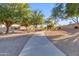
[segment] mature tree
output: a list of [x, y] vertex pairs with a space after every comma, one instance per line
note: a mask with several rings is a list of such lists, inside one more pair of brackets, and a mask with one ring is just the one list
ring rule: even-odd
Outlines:
[[31, 18], [33, 26], [34, 25], [37, 29], [37, 25], [43, 24], [44, 22], [44, 17], [43, 19], [44, 16], [41, 11], [33, 11]]
[[16, 19], [21, 19], [17, 21], [20, 22], [20, 25], [27, 27], [30, 25], [31, 25], [31, 17], [30, 17], [32, 12], [29, 7], [28, 4], [19, 4], [21, 5], [17, 7], [19, 8], [17, 15], [18, 14], [17, 16], [19, 17]]
[[56, 6], [52, 11], [52, 16], [59, 19], [67, 19], [72, 20], [76, 23], [78, 24], [79, 22], [79, 18], [78, 20], [79, 16], [79, 3], [67, 3], [61, 4], [63, 3], [59, 4], [56, 4]]
[[14, 16], [14, 11], [13, 10], [14, 8], [12, 3], [12, 7], [10, 6], [11, 4], [0, 4], [0, 22], [4, 24], [5, 24], [6, 28], [6, 33], [8, 33], [9, 29], [9, 28], [14, 22], [13, 18]]
[[22, 19], [22, 17], [23, 17], [27, 14], [26, 10], [27, 11], [29, 7], [28, 6], [27, 4], [22, 4], [10, 3], [12, 4], [9, 3], [7, 4], [0, 4], [0, 22], [4, 24], [5, 24], [6, 28], [6, 33], [10, 32], [9, 31], [9, 27], [16, 22]]
[[20, 25], [21, 23], [21, 25], [26, 27], [26, 28], [31, 25], [32, 25], [31, 18], [29, 17], [24, 17], [21, 21]]
[[64, 12], [62, 8], [65, 7], [63, 5], [65, 4], [62, 3], [60, 4], [55, 4], [55, 6], [52, 10], [52, 12], [51, 16], [54, 20], [55, 18], [55, 22], [56, 21], [60, 20], [58, 19], [61, 18], [59, 19], [63, 18], [63, 12]]
[[74, 4], [72, 3], [68, 4], [67, 2], [65, 11], [64, 15], [65, 13], [65, 18], [69, 18], [75, 22], [75, 23], [79, 24], [79, 18], [78, 20], [79, 16], [79, 3], [76, 4], [75, 2]]

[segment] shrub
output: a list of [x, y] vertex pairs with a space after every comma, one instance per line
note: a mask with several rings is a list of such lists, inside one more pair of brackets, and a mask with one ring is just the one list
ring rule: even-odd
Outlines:
[[73, 27], [76, 29], [78, 29], [78, 26]]
[[61, 28], [62, 27], [58, 27], [59, 31]]
[[0, 34], [3, 34], [3, 32], [0, 32]]

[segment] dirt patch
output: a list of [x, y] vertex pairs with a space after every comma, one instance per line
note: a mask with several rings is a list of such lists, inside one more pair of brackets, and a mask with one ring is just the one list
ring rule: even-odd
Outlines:
[[60, 30], [58, 31], [45, 31], [46, 36], [56, 39], [61, 37], [70, 35], [72, 33], [65, 32], [67, 31]]
[[[45, 31], [45, 33], [48, 38], [49, 39], [51, 39], [49, 40], [55, 44], [56, 47], [57, 45], [57, 49], [58, 48], [66, 54], [66, 55], [71, 56], [79, 56], [79, 30], [75, 30], [71, 29], [73, 30], [63, 30], [66, 32], [60, 31], [54, 31], [56, 32], [50, 31]], [[59, 36], [57, 38], [57, 35], [61, 35]]]

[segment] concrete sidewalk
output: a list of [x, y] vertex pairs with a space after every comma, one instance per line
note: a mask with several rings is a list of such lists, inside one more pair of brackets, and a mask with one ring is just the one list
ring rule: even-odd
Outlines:
[[59, 50], [59, 49], [54, 46], [55, 45], [51, 43], [45, 36], [43, 32], [37, 32], [36, 34], [31, 37], [21, 52], [19, 56], [65, 56], [65, 54]]

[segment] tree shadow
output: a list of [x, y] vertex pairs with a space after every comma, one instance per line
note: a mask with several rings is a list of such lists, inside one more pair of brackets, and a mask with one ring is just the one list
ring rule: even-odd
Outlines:
[[[2, 52], [5, 53], [7, 50], [8, 52], [8, 54], [0, 54], [1, 55], [4, 56], [18, 56], [20, 52], [21, 52], [25, 45], [29, 40], [29, 38], [34, 34], [28, 34], [30, 35], [25, 35], [14, 37], [9, 38], [11, 37], [8, 38], [0, 38], [0, 53]], [[77, 55], [76, 56], [78, 55], [79, 57], [79, 39], [78, 41], [79, 37], [78, 38], [79, 34], [74, 33], [76, 34], [69, 36], [66, 38], [65, 38], [58, 40], [53, 40], [53, 37], [51, 36], [43, 36], [37, 35], [35, 36], [39, 39], [40, 36], [42, 40], [42, 37], [46, 37], [51, 41], [49, 42], [53, 42], [56, 46], [57, 48], [64, 52], [68, 57], [70, 55], [73, 56]], [[62, 35], [57, 35], [55, 36], [54, 37], [54, 38], [59, 37]], [[39, 40], [39, 43], [44, 44], [44, 42], [40, 42]], [[52, 39], [51, 40], [51, 38], [52, 38]], [[44, 40], [43, 39], [43, 41], [44, 41]]]
[[[1, 38], [0, 39], [0, 56], [18, 56], [21, 52], [25, 45], [26, 43], [27, 45], [27, 43], [33, 34], [28, 34], [30, 35], [24, 35], [15, 37]], [[39, 40], [37, 40], [35, 41], [37, 42], [33, 41], [34, 44], [38, 43], [38, 45], [41, 44], [41, 45], [46, 44], [44, 45], [49, 46], [51, 45], [46, 45], [47, 43], [43, 41], [46, 40], [42, 38], [47, 36], [43, 36], [35, 34], [37, 39]], [[49, 56], [51, 53], [49, 51], [48, 54], [45, 56]], [[36, 50], [39, 51], [39, 49]], [[43, 55], [44, 54], [40, 55], [43, 56]], [[41, 39], [38, 38], [40, 37]], [[34, 40], [35, 40], [35, 39], [34, 38]], [[40, 42], [40, 40], [41, 40], [41, 41]], [[48, 49], [49, 49], [49, 48], [48, 47]], [[42, 52], [41, 51], [41, 53], [42, 53]], [[2, 53], [4, 54], [1, 54]], [[29, 54], [29, 56], [30, 56], [30, 55]]]
[[65, 37], [61, 38], [60, 38], [56, 40], [57, 39], [54, 40], [52, 36], [52, 40], [50, 36], [48, 37], [50, 40], [52, 42], [61, 50], [65, 53], [66, 53], [66, 55], [70, 56], [68, 55], [73, 56], [79, 56], [79, 51], [78, 53], [79, 49], [79, 33], [75, 32], [77, 33], [75, 33], [64, 38]]
[[29, 41], [30, 37], [34, 34], [30, 34], [28, 35], [24, 35], [12, 37], [0, 38], [0, 56], [18, 56], [23, 48], [24, 48], [25, 44]]

